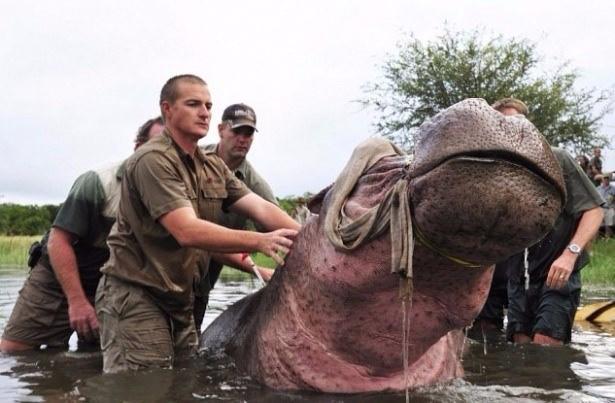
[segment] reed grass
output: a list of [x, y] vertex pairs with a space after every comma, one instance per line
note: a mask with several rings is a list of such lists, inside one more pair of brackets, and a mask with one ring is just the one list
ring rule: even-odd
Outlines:
[[615, 286], [615, 237], [608, 239], [601, 239], [594, 242], [591, 248], [591, 256], [589, 264], [581, 271], [582, 275], [582, 280], [584, 285], [601, 286]]
[[0, 267], [4, 266], [17, 267], [26, 267], [27, 263], [29, 249], [32, 243], [41, 239], [41, 235], [35, 236], [0, 236]]

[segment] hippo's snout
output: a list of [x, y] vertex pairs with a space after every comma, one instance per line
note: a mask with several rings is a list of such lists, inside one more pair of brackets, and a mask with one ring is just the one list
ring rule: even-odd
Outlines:
[[491, 264], [517, 252], [539, 240], [552, 226], [566, 200], [566, 192], [561, 169], [546, 140], [525, 117], [505, 116], [494, 110], [483, 99], [468, 99], [450, 107], [421, 126], [411, 173], [411, 194], [415, 223], [430, 241], [454, 255], [480, 264]]
[[492, 264], [509, 256], [538, 241], [552, 226], [560, 212], [564, 198], [556, 183], [541, 171], [514, 161], [493, 158], [458, 157], [447, 160], [426, 174], [411, 181], [411, 193], [415, 223], [430, 241], [455, 256], [482, 264]]

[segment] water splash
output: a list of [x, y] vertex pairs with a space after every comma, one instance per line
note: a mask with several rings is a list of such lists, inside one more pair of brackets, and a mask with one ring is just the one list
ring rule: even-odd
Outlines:
[[468, 332], [470, 327], [472, 327], [472, 324], [469, 324], [471, 325], [465, 327], [464, 330], [464, 338], [463, 338], [460, 350], [458, 353], [458, 357], [459, 357], [461, 362], [463, 362], [463, 354], [466, 342], [466, 341], [468, 338]]

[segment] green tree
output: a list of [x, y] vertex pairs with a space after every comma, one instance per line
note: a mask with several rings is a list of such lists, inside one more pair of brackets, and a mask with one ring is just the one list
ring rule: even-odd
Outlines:
[[51, 225], [59, 206], [49, 205], [42, 206], [28, 205], [23, 205], [8, 203], [0, 204], [0, 235], [34, 235], [43, 234]]
[[500, 35], [485, 39], [482, 31], [452, 32], [447, 29], [444, 34], [435, 40], [424, 43], [412, 35], [405, 41], [398, 44], [398, 53], [388, 58], [382, 66], [384, 76], [381, 82], [367, 84], [364, 89], [367, 98], [360, 100], [364, 105], [374, 107], [380, 114], [380, 120], [374, 125], [379, 133], [407, 149], [412, 148], [417, 128], [426, 120], [445, 108], [466, 98], [474, 97], [483, 98], [490, 104], [499, 99], [510, 96], [523, 100], [529, 107], [530, 112], [528, 117], [553, 145], [563, 146], [576, 152], [588, 152], [593, 146], [604, 147], [609, 144], [610, 137], [600, 132], [600, 122], [613, 108], [613, 90], [577, 89], [576, 82], [580, 74], [566, 63], [558, 66], [553, 71], [541, 70], [541, 58], [536, 49], [536, 45], [528, 40], [506, 39]]

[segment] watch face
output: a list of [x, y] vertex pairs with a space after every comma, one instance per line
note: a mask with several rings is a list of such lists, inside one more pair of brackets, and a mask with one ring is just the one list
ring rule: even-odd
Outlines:
[[581, 251], [581, 249], [579, 245], [575, 244], [570, 244], [569, 246], [568, 244], [568, 248], [572, 253], [579, 254]]

